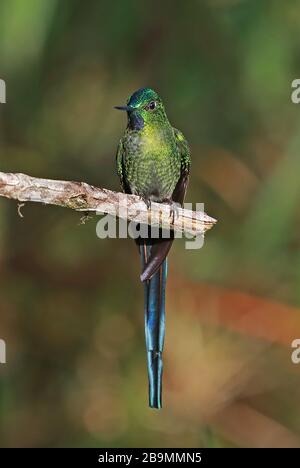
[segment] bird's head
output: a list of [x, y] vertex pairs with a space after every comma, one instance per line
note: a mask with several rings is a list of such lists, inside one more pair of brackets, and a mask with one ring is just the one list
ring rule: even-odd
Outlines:
[[128, 118], [128, 124], [131, 129], [140, 130], [146, 126], [146, 125], [161, 124], [168, 122], [162, 101], [156, 92], [149, 88], [141, 88], [132, 94], [127, 101], [126, 106], [116, 106], [115, 109], [126, 111]]

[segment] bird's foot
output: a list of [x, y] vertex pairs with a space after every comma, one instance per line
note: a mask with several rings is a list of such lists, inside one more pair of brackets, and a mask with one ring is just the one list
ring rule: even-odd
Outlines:
[[142, 197], [140, 197], [142, 201], [146, 204], [148, 210], [151, 210], [151, 199], [141, 196]]
[[164, 200], [165, 203], [170, 205], [170, 212], [169, 216], [172, 220], [172, 224], [174, 224], [175, 218], [178, 218], [179, 216], [179, 209], [181, 206], [179, 203], [175, 202], [172, 200]]

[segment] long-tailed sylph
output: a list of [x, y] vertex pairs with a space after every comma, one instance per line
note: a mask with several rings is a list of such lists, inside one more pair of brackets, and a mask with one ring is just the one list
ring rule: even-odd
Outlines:
[[[188, 182], [191, 161], [189, 148], [186, 139], [180, 131], [172, 127], [167, 117], [162, 101], [156, 92], [149, 88], [141, 88], [132, 94], [128, 100], [126, 106], [119, 106], [115, 108], [127, 111], [128, 123], [125, 132], [120, 141], [117, 152], [117, 170], [124, 193], [140, 195], [149, 207], [152, 201], [173, 204], [183, 204]], [[144, 291], [145, 303], [144, 307], [149, 386], [149, 407], [162, 408], [162, 355], [165, 331], [165, 294], [167, 271], [167, 256], [175, 236], [171, 233], [168, 238], [139, 238], [137, 242], [141, 258], [142, 268], [141, 279], [144, 283]]]

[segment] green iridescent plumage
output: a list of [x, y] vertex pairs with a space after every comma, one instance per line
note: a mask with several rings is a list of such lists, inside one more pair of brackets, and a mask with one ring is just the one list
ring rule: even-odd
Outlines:
[[[129, 99], [126, 106], [116, 108], [126, 111], [128, 116], [128, 124], [124, 135], [120, 141], [117, 153], [117, 170], [123, 190], [127, 193], [139, 195], [149, 205], [151, 201], [174, 203], [182, 205], [187, 187], [190, 164], [190, 153], [188, 145], [182, 133], [171, 126], [165, 112], [163, 104], [157, 93], [148, 88], [142, 88], [134, 93]], [[141, 278], [144, 283], [145, 311], [145, 330], [147, 354], [149, 389], [149, 407], [162, 408], [162, 355], [165, 331], [165, 292], [167, 273], [167, 256], [174, 238], [172, 232], [168, 238], [151, 239], [138, 239], [137, 243], [139, 248], [143, 272]]]

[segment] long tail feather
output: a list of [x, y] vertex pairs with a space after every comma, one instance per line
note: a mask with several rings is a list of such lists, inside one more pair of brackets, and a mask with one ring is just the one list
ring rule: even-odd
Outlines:
[[[144, 300], [145, 332], [148, 368], [149, 390], [149, 407], [161, 409], [162, 405], [162, 374], [163, 368], [162, 353], [164, 344], [165, 328], [165, 293], [167, 273], [167, 259], [165, 259], [159, 269], [150, 280], [144, 282]], [[144, 268], [151, 254], [151, 250], [152, 246], [145, 244], [140, 245], [140, 251], [142, 268]]]
[[166, 258], [168, 254], [173, 242], [173, 238], [168, 239], [157, 239], [153, 244], [151, 248], [151, 256], [150, 254], [147, 260], [147, 264], [143, 268], [142, 273], [140, 277], [142, 282], [144, 282], [151, 279], [156, 272], [158, 271], [163, 262]]

